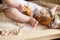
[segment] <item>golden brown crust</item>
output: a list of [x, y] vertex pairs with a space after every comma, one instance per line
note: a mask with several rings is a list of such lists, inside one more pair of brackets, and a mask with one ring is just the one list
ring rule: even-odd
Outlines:
[[60, 24], [57, 25], [60, 30]]
[[[56, 23], [60, 21], [56, 21], [56, 20], [59, 20], [60, 16], [58, 18], [56, 18], [58, 16], [57, 14], [55, 15], [56, 16], [54, 19], [52, 16], [49, 17], [49, 15], [47, 16], [47, 15], [45, 15], [45, 16], [41, 15], [41, 13], [37, 13], [32, 16], [42, 25], [49, 27], [49, 28], [60, 29], [60, 23]], [[45, 14], [46, 14], [46, 13]], [[51, 15], [51, 14], [50, 14]], [[57, 15], [57, 16], [56, 15]], [[52, 18], [53, 18], [53, 19]], [[56, 18], [56, 19], [55, 18]]]
[[51, 21], [51, 18], [50, 18], [46, 16], [41, 16], [38, 14], [34, 14], [33, 16], [39, 23], [43, 25], [48, 26]]
[[29, 7], [27, 6], [25, 6], [25, 12], [22, 13], [28, 16], [32, 15], [31, 14], [31, 11]]

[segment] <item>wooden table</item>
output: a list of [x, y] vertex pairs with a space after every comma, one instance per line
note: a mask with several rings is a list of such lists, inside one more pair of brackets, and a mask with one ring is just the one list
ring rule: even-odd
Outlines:
[[[60, 30], [54, 29], [48, 29], [44, 30], [40, 29], [40, 25], [39, 27], [38, 25], [39, 29], [37, 28], [38, 29], [29, 28], [25, 28], [21, 29], [21, 32], [17, 35], [4, 36], [0, 36], [0, 40], [47, 40], [51, 39], [60, 38]], [[4, 22], [9, 21], [12, 23], [13, 22], [9, 20], [11, 19], [6, 18], [4, 14], [2, 13], [0, 13], [0, 22], [2, 22], [6, 21]], [[32, 27], [30, 25], [26, 23], [27, 24], [24, 23], [20, 23], [20, 25], [24, 25], [26, 27]]]
[[[39, 28], [35, 29], [31, 28], [25, 28], [21, 29], [21, 31], [18, 35], [14, 35], [4, 36], [0, 36], [0, 40], [47, 40], [51, 39], [60, 38], [60, 30], [54, 29], [49, 29], [43, 30], [40, 28], [41, 26], [38, 26]], [[1, 12], [0, 15], [0, 22], [8, 22], [6, 21], [13, 23], [14, 22], [14, 23], [16, 22], [12, 20], [8, 18], [4, 15], [5, 14]], [[24, 23], [20, 23], [20, 25], [24, 25], [26, 27], [32, 27], [28, 24]]]

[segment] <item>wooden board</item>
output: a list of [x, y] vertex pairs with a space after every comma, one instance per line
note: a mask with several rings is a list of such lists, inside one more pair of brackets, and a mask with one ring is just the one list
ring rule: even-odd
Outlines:
[[[52, 30], [51, 28], [50, 30], [44, 30], [44, 31], [43, 30], [38, 32], [38, 31], [34, 30], [33, 31], [30, 31], [30, 30], [22, 30], [22, 34], [19, 34], [19, 35], [2, 36], [2, 37], [0, 37], [0, 40], [30, 40], [31, 39], [31, 40], [34, 40], [34, 39], [37, 40], [37, 39], [44, 39], [44, 37], [48, 39], [49, 38], [50, 39], [52, 38], [53, 39], [53, 38], [58, 38], [59, 37], [60, 38], [60, 34], [59, 33], [60, 31], [59, 30]], [[59, 34], [59, 36], [56, 35], [56, 34]], [[49, 37], [50, 37], [50, 38]]]
[[[47, 40], [53, 38], [60, 38], [60, 30], [56, 29], [50, 29], [42, 30], [44, 29], [40, 26], [36, 26], [38, 27], [35, 29], [31, 28], [31, 25], [30, 25], [26, 23], [20, 23], [21, 26], [26, 26], [22, 28], [20, 33], [17, 35], [4, 36], [0, 36], [0, 40], [38, 40], [36, 39], [40, 40], [44, 39], [42, 40]], [[0, 22], [5, 22], [16, 23], [16, 22], [8, 18], [3, 14], [5, 13], [0, 13]], [[48, 37], [48, 38], [47, 39], [47, 37]]]

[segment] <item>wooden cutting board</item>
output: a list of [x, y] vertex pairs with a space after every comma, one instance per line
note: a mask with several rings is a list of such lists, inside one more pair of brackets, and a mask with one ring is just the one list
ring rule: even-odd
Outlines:
[[[30, 27], [32, 26], [26, 23], [20, 23], [19, 26], [24, 26], [21, 30], [21, 31], [18, 35], [14, 35], [4, 36], [0, 36], [0, 40], [38, 40], [36, 39], [40, 40], [44, 39], [42, 40], [47, 40], [53, 38], [60, 38], [60, 30], [56, 29], [49, 29], [43, 30], [44, 28], [42, 26], [38, 25], [36, 29]], [[3, 14], [5, 13], [0, 13], [0, 22], [5, 22], [16, 23], [16, 22], [8, 18]]]

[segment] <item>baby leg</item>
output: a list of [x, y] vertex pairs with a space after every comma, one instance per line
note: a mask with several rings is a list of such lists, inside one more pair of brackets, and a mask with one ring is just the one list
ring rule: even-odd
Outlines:
[[4, 12], [6, 16], [19, 22], [28, 22], [32, 24], [30, 25], [34, 26], [32, 27], [37, 26], [38, 23], [35, 19], [25, 15], [21, 13], [18, 9], [14, 8], [8, 8], [4, 10]]

